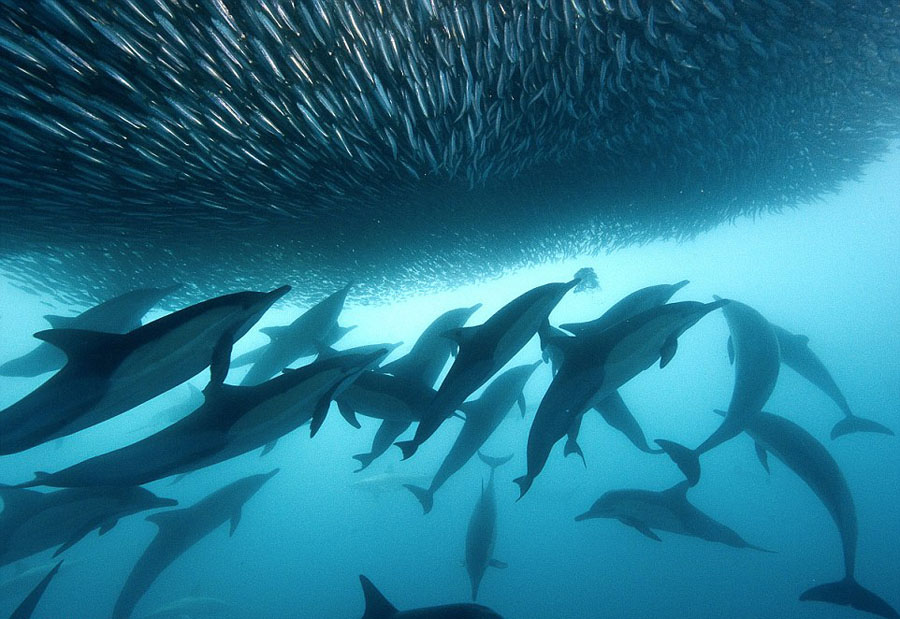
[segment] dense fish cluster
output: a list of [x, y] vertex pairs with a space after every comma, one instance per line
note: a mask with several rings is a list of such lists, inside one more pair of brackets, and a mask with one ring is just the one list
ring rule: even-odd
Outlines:
[[[552, 378], [537, 407], [523, 448], [526, 472], [516, 479], [521, 498], [530, 492], [557, 443], [567, 438], [565, 454], [579, 453], [581, 418], [592, 408], [645, 454], [667, 454], [687, 478], [665, 490], [625, 489], [608, 491], [574, 520], [613, 519], [658, 542], [660, 530], [728, 546], [768, 552], [689, 502], [688, 492], [701, 481], [701, 456], [743, 433], [753, 438], [760, 463], [768, 470], [770, 453], [794, 472], [822, 502], [837, 528], [843, 551], [844, 577], [808, 588], [798, 599], [843, 605], [889, 619], [900, 617], [890, 603], [857, 582], [858, 519], [850, 487], [830, 452], [800, 425], [764, 410], [785, 364], [830, 397], [843, 417], [832, 430], [832, 440], [851, 433], [894, 434], [886, 425], [856, 415], [806, 338], [773, 324], [755, 309], [736, 300], [717, 298], [709, 303], [670, 300], [688, 281], [645, 287], [626, 296], [593, 321], [552, 326], [548, 317], [564, 296], [582, 281], [578, 278], [529, 289], [477, 325], [465, 325], [480, 306], [454, 308], [438, 316], [406, 354], [384, 364], [398, 344], [375, 344], [340, 350], [332, 348], [348, 330], [338, 323], [350, 285], [342, 287], [285, 326], [263, 329], [272, 341], [239, 357], [251, 366], [240, 385], [227, 383], [233, 346], [288, 289], [234, 293], [192, 305], [120, 334], [62, 327], [39, 332], [39, 338], [60, 348], [69, 357], [66, 365], [33, 392], [0, 412], [0, 454], [15, 454], [93, 426], [133, 408], [209, 367], [210, 380], [195, 408], [138, 441], [52, 472], [36, 472], [32, 480], [0, 487], [0, 566], [52, 549], [57, 557], [97, 529], [101, 535], [132, 514], [178, 505], [175, 500], [156, 496], [141, 485], [170, 477], [181, 477], [258, 449], [265, 456], [281, 438], [308, 424], [314, 438], [334, 402], [349, 426], [361, 428], [357, 414], [382, 420], [369, 453], [354, 456], [364, 470], [394, 443], [408, 460], [452, 416], [462, 417], [462, 427], [432, 479], [408, 476], [403, 484], [429, 513], [439, 488], [477, 454], [491, 471], [469, 518], [465, 543], [465, 564], [475, 601], [488, 567], [506, 568], [494, 553], [499, 521], [494, 472], [516, 455], [488, 456], [480, 450], [515, 407], [526, 418], [525, 387], [539, 366], [550, 362]], [[720, 425], [694, 450], [672, 440], [657, 439], [651, 449], [640, 424], [617, 391], [655, 363], [664, 369], [676, 355], [682, 334], [714, 312], [723, 314], [730, 333], [726, 346], [735, 371], [732, 395]], [[157, 578], [191, 548], [227, 521], [233, 536], [245, 506], [277, 472], [278, 468], [232, 481], [188, 507], [157, 511], [146, 518], [159, 528], [126, 579], [112, 610], [112, 619], [128, 619]], [[411, 617], [498, 618], [497, 612], [473, 602], [400, 611], [362, 575], [366, 619]], [[139, 322], [151, 299], [157, 301], [169, 290], [136, 290], [70, 319], [73, 323], [101, 312], [122, 322]], [[47, 350], [41, 346], [25, 356], [28, 366], [8, 361], [6, 373], [32, 373]], [[60, 566], [58, 562], [23, 604], [26, 619]], [[544, 358], [505, 367], [537, 338]], [[359, 488], [401, 484], [396, 475], [362, 480]], [[410, 440], [396, 441], [414, 423], [417, 429]], [[298, 368], [287, 368], [301, 357], [316, 359]]]
[[202, 272], [208, 277], [195, 285], [207, 296], [223, 292], [220, 281], [252, 288], [268, 287], [271, 263], [314, 296], [332, 289], [349, 269], [368, 283], [361, 296], [491, 274], [507, 266], [665, 236], [686, 236], [730, 217], [789, 206], [831, 190], [881, 152], [900, 122], [900, 6], [891, 0], [790, 2], [779, 0], [308, 0], [125, 0], [117, 2], [48, 0], [0, 3], [0, 259], [17, 280], [40, 290], [98, 300], [124, 289], [130, 277], [154, 286]]

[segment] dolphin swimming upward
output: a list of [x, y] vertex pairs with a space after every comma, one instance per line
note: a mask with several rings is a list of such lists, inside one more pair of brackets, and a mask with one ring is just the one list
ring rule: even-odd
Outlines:
[[14, 610], [9, 619], [31, 619], [33, 612], [51, 581], [56, 575], [64, 561], [59, 561], [44, 577], [34, 588], [18, 607]]
[[361, 619], [504, 619], [490, 608], [476, 604], [454, 604], [400, 611], [390, 603], [368, 578], [360, 574], [359, 576], [365, 599], [365, 610]]
[[778, 339], [772, 326], [758, 311], [743, 303], [731, 301], [723, 309], [734, 346], [734, 356], [735, 380], [731, 399], [726, 417], [717, 429], [695, 449], [691, 450], [675, 442], [661, 439], [656, 441], [674, 461], [685, 475], [691, 486], [696, 485], [700, 477], [700, 467], [699, 456], [740, 434], [748, 420], [758, 413], [767, 402], [776, 384], [780, 366], [780, 356]]
[[233, 482], [202, 499], [190, 507], [162, 512], [148, 516], [147, 520], [157, 525], [158, 532], [133, 568], [119, 595], [112, 615], [113, 619], [127, 619], [140, 599], [164, 570], [195, 544], [227, 521], [231, 522], [229, 535], [233, 536], [241, 518], [242, 508], [279, 469], [275, 469], [269, 473], [249, 476]]
[[236, 358], [232, 364], [235, 367], [253, 363], [240, 385], [257, 385], [277, 374], [301, 357], [314, 355], [323, 347], [330, 347], [354, 327], [344, 328], [340, 327], [337, 322], [352, 283], [348, 283], [346, 286], [335, 292], [302, 314], [289, 325], [261, 328], [261, 332], [270, 338], [270, 342]]
[[465, 415], [465, 423], [452, 447], [440, 466], [428, 488], [423, 488], [413, 485], [405, 485], [421, 503], [426, 514], [432, 510], [434, 493], [477, 452], [506, 417], [511, 407], [518, 403], [521, 413], [525, 415], [524, 387], [536, 368], [541, 364], [541, 360], [532, 364], [514, 367], [506, 371], [491, 382], [480, 397], [476, 400], [463, 403], [459, 408]]
[[698, 538], [738, 548], [747, 548], [769, 552], [769, 551], [748, 543], [730, 528], [712, 518], [688, 502], [686, 494], [690, 486], [684, 481], [662, 492], [642, 490], [619, 490], [606, 492], [587, 512], [576, 517], [576, 521], [597, 518], [617, 519], [654, 541], [663, 541], [655, 534], [654, 529], [672, 532], [680, 535]]
[[205, 404], [180, 421], [138, 442], [89, 459], [55, 473], [36, 472], [34, 480], [17, 487], [28, 487], [40, 485], [66, 487], [135, 485], [189, 472], [224, 461], [273, 442], [310, 421], [313, 436], [324, 420], [333, 398], [366, 369], [388, 355], [388, 349], [381, 348], [367, 354], [350, 352], [330, 356], [300, 368], [286, 370], [279, 376], [255, 386], [235, 386], [222, 383], [227, 372], [230, 341], [226, 339], [213, 362], [211, 382], [204, 391]]
[[568, 282], [546, 284], [535, 288], [521, 295], [500, 309], [481, 325], [457, 328], [447, 333], [459, 346], [459, 353], [437, 392], [427, 414], [419, 424], [414, 439], [396, 443], [402, 450], [404, 459], [411, 457], [422, 443], [433, 434], [446, 419], [476, 390], [486, 382], [521, 350], [535, 334], [565, 294], [579, 282], [578, 278]]
[[801, 594], [800, 601], [819, 601], [848, 606], [891, 619], [897, 619], [900, 615], [883, 599], [860, 585], [854, 578], [858, 531], [857, 518], [853, 499], [847, 483], [836, 462], [826, 449], [811, 435], [798, 425], [782, 417], [766, 412], [760, 412], [744, 422], [744, 430], [756, 443], [756, 452], [763, 466], [768, 470], [767, 453], [772, 453], [799, 476], [813, 491], [827, 509], [839, 531], [843, 549], [845, 574], [843, 580], [814, 587]]
[[480, 497], [471, 515], [467, 529], [465, 566], [469, 575], [472, 591], [472, 599], [476, 601], [481, 581], [488, 567], [503, 569], [507, 568], [507, 564], [496, 559], [493, 555], [496, 537], [496, 528], [497, 512], [494, 482], [495, 469], [511, 460], [513, 453], [506, 457], [498, 458], [486, 456], [478, 451], [479, 458], [492, 469], [486, 489], [483, 482]]
[[[52, 315], [44, 316], [52, 328], [82, 329], [87, 330], [123, 334], [140, 327], [142, 317], [164, 297], [178, 289], [181, 285], [174, 285], [170, 287], [139, 289], [115, 297], [88, 309], [76, 316], [71, 317]], [[62, 368], [66, 362], [66, 354], [46, 342], [43, 342], [29, 353], [0, 365], [0, 376], [31, 377]]]
[[520, 498], [524, 496], [544, 466], [552, 448], [566, 434], [573, 423], [592, 403], [605, 398], [658, 360], [664, 368], [674, 356], [677, 349], [677, 338], [707, 314], [725, 305], [728, 301], [720, 300], [712, 303], [680, 302], [655, 307], [599, 332], [577, 337], [558, 339], [553, 345], [564, 347], [564, 361], [541, 401], [530, 430], [527, 445], [527, 473], [513, 481], [520, 485]]
[[69, 360], [65, 367], [34, 391], [0, 413], [0, 455], [16, 453], [100, 423], [141, 404], [188, 380], [209, 365], [215, 348], [224, 337], [232, 343], [244, 335], [271, 305], [289, 291], [291, 287], [285, 286], [267, 293], [245, 292], [226, 295], [202, 302], [167, 315], [125, 334], [117, 334], [71, 329], [56, 329], [39, 332], [34, 336], [53, 344], [65, 352]]

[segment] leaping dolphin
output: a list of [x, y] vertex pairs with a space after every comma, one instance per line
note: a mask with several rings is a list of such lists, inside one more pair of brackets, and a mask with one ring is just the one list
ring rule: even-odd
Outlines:
[[[163, 298], [179, 288], [180, 284], [160, 288], [150, 288], [134, 290], [105, 301], [73, 317], [50, 315], [43, 316], [53, 328], [80, 329], [112, 333], [124, 334], [141, 326], [141, 318]], [[22, 356], [0, 365], [0, 376], [21, 377], [32, 377], [62, 368], [66, 362], [66, 354], [46, 342], [42, 342], [36, 348]]]
[[289, 325], [261, 328], [261, 332], [270, 338], [269, 343], [236, 358], [233, 363], [233, 367], [239, 367], [248, 363], [254, 363], [241, 382], [240, 385], [256, 385], [276, 375], [301, 357], [315, 355], [323, 347], [330, 347], [354, 327], [344, 328], [339, 326], [337, 321], [342, 310], [348, 293], [353, 284], [349, 283], [302, 314]]
[[148, 516], [147, 520], [157, 525], [158, 532], [135, 565], [121, 591], [112, 614], [113, 619], [126, 619], [131, 616], [134, 607], [160, 574], [190, 548], [222, 524], [230, 520], [229, 536], [233, 536], [240, 521], [243, 507], [279, 469], [275, 469], [269, 473], [249, 476], [238, 480], [214, 492], [190, 507], [162, 512]]
[[534, 336], [564, 295], [578, 283], [578, 278], [565, 283], [552, 283], [539, 286], [519, 296], [500, 309], [481, 325], [454, 329], [446, 334], [459, 345], [459, 353], [437, 392], [427, 414], [419, 424], [414, 439], [396, 443], [402, 450], [404, 459], [411, 457], [422, 443], [431, 436], [446, 419], [476, 390], [484, 384], [522, 349]]
[[454, 604], [400, 611], [390, 603], [368, 578], [363, 575], [359, 576], [365, 599], [365, 610], [361, 619], [503, 619], [499, 614], [487, 607], [476, 604]]
[[0, 455], [16, 453], [59, 437], [71, 434], [116, 416], [188, 380], [210, 364], [214, 350], [223, 338], [232, 343], [244, 335], [271, 305], [291, 289], [288, 285], [267, 293], [241, 292], [210, 299], [167, 315], [125, 334], [116, 334], [74, 329], [56, 329], [39, 332], [35, 336], [56, 346], [65, 352], [69, 360], [65, 367], [34, 391], [0, 413]]
[[576, 521], [597, 518], [616, 519], [652, 540], [662, 541], [653, 530], [661, 530], [739, 548], [747, 548], [769, 552], [765, 549], [748, 543], [732, 529], [710, 517], [689, 502], [686, 495], [690, 485], [684, 481], [665, 491], [652, 491], [631, 489], [606, 492], [587, 512], [576, 517]]
[[51, 581], [55, 576], [62, 565], [63, 561], [59, 561], [51, 570], [35, 587], [17, 608], [13, 612], [10, 616], [10, 619], [31, 619], [33, 612]]
[[477, 400], [465, 402], [459, 408], [465, 415], [465, 422], [456, 440], [437, 471], [428, 489], [412, 485], [404, 486], [411, 491], [421, 503], [426, 514], [432, 510], [434, 493], [477, 452], [506, 417], [510, 409], [517, 403], [523, 416], [525, 412], [524, 387], [541, 361], [528, 365], [517, 366], [506, 371], [491, 382]]
[[565, 347], [563, 363], [540, 403], [529, 433], [527, 448], [527, 473], [514, 481], [520, 486], [520, 498], [525, 495], [544, 466], [552, 448], [568, 431], [578, 416], [582, 414], [591, 403], [605, 398], [658, 360], [664, 368], [674, 356], [677, 349], [677, 338], [707, 314], [725, 305], [728, 301], [720, 300], [712, 303], [680, 302], [654, 307], [597, 333], [564, 339], [555, 344]]
[[472, 599], [476, 601], [481, 581], [488, 567], [503, 569], [508, 567], [506, 563], [498, 560], [494, 557], [494, 549], [496, 538], [496, 529], [497, 511], [494, 482], [494, 474], [496, 469], [510, 460], [514, 454], [500, 458], [486, 456], [478, 451], [479, 458], [490, 467], [490, 476], [486, 489], [482, 480], [481, 495], [471, 515], [467, 529], [465, 566], [469, 575], [472, 591]]
[[858, 525], [854, 502], [848, 485], [837, 464], [826, 448], [804, 429], [789, 420], [770, 413], [761, 411], [744, 422], [744, 431], [756, 442], [756, 452], [763, 466], [768, 470], [767, 453], [773, 454], [800, 477], [818, 497], [828, 511], [838, 529], [842, 543], [844, 560], [844, 576], [842, 580], [813, 587], [801, 594], [800, 601], [819, 601], [848, 606], [890, 619], [897, 619], [900, 615], [883, 599], [860, 585], [855, 579], [855, 565], [858, 531]]
[[776, 384], [780, 366], [779, 342], [772, 325], [757, 311], [748, 305], [732, 300], [723, 309], [734, 346], [734, 362], [735, 380], [727, 415], [718, 428], [696, 448], [692, 450], [672, 441], [660, 439], [656, 441], [682, 470], [691, 486], [696, 485], [700, 477], [700, 465], [699, 456], [740, 434], [748, 420], [758, 413], [767, 402]]

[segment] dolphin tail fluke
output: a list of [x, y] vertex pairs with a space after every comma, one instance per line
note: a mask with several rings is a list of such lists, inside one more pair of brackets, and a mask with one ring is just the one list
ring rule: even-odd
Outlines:
[[877, 422], [853, 415], [848, 415], [843, 419], [836, 423], [831, 432], [831, 439], [835, 439], [844, 435], [856, 432], [867, 432], [894, 435], [894, 432], [889, 428]]
[[529, 477], [528, 475], [524, 475], [513, 480], [519, 486], [520, 490], [520, 495], [517, 501], [524, 497], [530, 488], [533, 483], [533, 478]]
[[404, 487], [411, 491], [423, 506], [424, 514], [428, 514], [432, 510], [433, 504], [433, 492], [429, 489], [424, 488], [409, 484], [404, 484]]
[[803, 601], [818, 601], [847, 606], [883, 617], [891, 619], [900, 618], [900, 614], [884, 600], [874, 593], [864, 588], [851, 577], [845, 577], [843, 580], [814, 587], [804, 592], [799, 599]]
[[365, 453], [351, 456], [361, 464], [360, 468], [353, 472], [360, 472], [366, 468], [375, 460], [377, 456], [372, 453]]
[[406, 460], [416, 453], [418, 446], [415, 440], [409, 440], [407, 441], [402, 441], [394, 443], [394, 444], [401, 449], [403, 455], [401, 459]]
[[365, 599], [365, 612], [361, 619], [388, 619], [395, 616], [398, 612], [397, 608], [392, 605], [369, 579], [362, 575], [359, 576]]
[[586, 460], [582, 450], [576, 439], [569, 438], [566, 442], [564, 448], [564, 457], [567, 457], [573, 454], [577, 454], [581, 459], [586, 469]]
[[514, 454], [510, 454], [504, 457], [494, 457], [488, 456], [484, 454], [480, 451], [477, 451], [478, 455], [482, 462], [486, 464], [490, 467], [492, 471], [499, 467], [508, 462], [513, 458]]
[[699, 458], [697, 452], [675, 442], [661, 439], [655, 441], [673, 461], [684, 474], [690, 486], [694, 486], [698, 483], [701, 472]]

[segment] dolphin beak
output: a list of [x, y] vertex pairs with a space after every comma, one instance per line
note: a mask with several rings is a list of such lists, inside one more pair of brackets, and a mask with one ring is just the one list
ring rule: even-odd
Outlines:
[[575, 517], [574, 520], [577, 521], [581, 521], [594, 518], [597, 517], [593, 515], [591, 511], [589, 511]]
[[154, 508], [170, 507], [174, 507], [179, 504], [177, 500], [162, 497], [158, 497], [154, 506]]
[[268, 480], [275, 476], [280, 470], [280, 468], [276, 468], [271, 471], [265, 475], [266, 479], [267, 480]]
[[270, 304], [275, 302], [289, 292], [292, 288], [288, 285], [284, 285], [275, 289], [266, 294], [266, 299]]
[[475, 313], [477, 310], [481, 308], [483, 304], [481, 303], [476, 303], [476, 304], [470, 307], [468, 311], [470, 315]]

